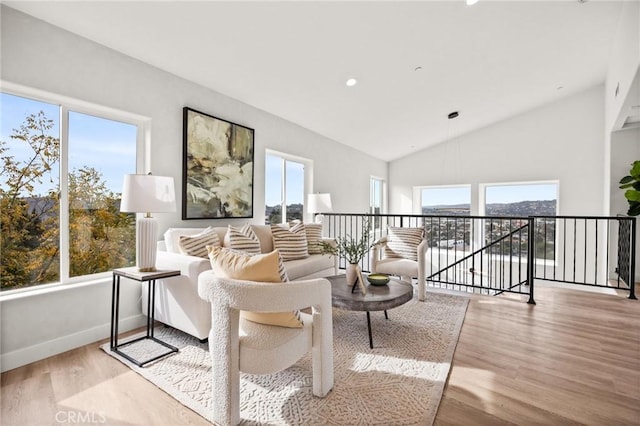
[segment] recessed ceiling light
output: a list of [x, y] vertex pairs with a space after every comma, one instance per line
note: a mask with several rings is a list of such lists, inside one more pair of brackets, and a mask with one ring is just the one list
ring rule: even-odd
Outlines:
[[423, 68], [420, 66], [416, 66], [418, 67], [415, 67], [414, 71], [417, 72], [422, 70]]
[[351, 87], [357, 84], [357, 80], [354, 78], [350, 78], [346, 80], [346, 85], [349, 87]]
[[448, 119], [454, 119], [458, 117], [459, 116], [459, 112], [458, 111], [454, 111], [448, 114]]
[[559, 91], [564, 89], [564, 87], [563, 86], [559, 86], [555, 89]]
[[477, 0], [466, 0], [466, 4], [470, 6], [475, 4], [479, 1]]

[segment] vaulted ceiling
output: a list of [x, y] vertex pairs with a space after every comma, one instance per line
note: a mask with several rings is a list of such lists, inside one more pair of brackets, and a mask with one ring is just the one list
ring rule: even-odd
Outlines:
[[[335, 140], [389, 161], [604, 82], [605, 76], [622, 4], [616, 1], [481, 1], [470, 7], [462, 0], [440, 1], [246, 2], [195, 1], [56, 2], [4, 1], [7, 5], [199, 84], [286, 119]], [[448, 113], [459, 110], [458, 119], [447, 120]], [[346, 79], [357, 78], [357, 85], [346, 87]]]

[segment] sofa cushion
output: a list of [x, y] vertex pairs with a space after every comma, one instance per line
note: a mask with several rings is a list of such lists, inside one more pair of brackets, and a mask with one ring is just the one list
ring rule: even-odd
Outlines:
[[[220, 277], [277, 284], [281, 284], [282, 262], [278, 251], [273, 251], [269, 253], [252, 255], [220, 247], [208, 247], [213, 272]], [[263, 324], [295, 328], [299, 328], [303, 325], [298, 311], [282, 312], [251, 312], [241, 311], [241, 317], [251, 321]]]
[[[308, 258], [289, 261], [285, 262], [285, 266], [287, 275], [290, 280], [295, 280], [304, 277], [310, 276], [326, 269], [333, 268], [335, 267], [333, 256], [315, 254], [317, 255], [310, 255]], [[334, 275], [332, 273], [328, 275]]]
[[181, 253], [187, 255], [207, 258], [208, 256], [207, 246], [214, 246], [219, 247], [221, 243], [217, 233], [212, 227], [208, 227], [202, 232], [193, 236], [181, 235], [179, 236], [178, 245]]
[[248, 253], [257, 254], [261, 254], [261, 247], [259, 239], [249, 224], [246, 224], [241, 227], [236, 227], [229, 225], [224, 239], [225, 247], [243, 251]]
[[283, 225], [271, 225], [271, 230], [273, 238], [273, 247], [279, 251], [284, 261], [307, 258], [309, 255], [307, 248], [307, 239], [305, 230], [303, 225], [299, 226], [297, 225], [290, 229], [286, 229]]
[[423, 238], [424, 233], [423, 228], [388, 227], [387, 243], [385, 250], [385, 257], [394, 258], [402, 258], [414, 261], [417, 261], [417, 249]]
[[260, 243], [261, 251], [263, 253], [268, 253], [274, 250], [272, 234], [271, 233], [271, 229], [269, 225], [257, 225], [253, 224], [255, 225], [250, 225], [256, 236], [257, 236]]

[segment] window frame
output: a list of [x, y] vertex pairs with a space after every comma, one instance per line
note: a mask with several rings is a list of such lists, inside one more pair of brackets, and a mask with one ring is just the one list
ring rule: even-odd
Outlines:
[[473, 193], [471, 184], [454, 184], [452, 185], [427, 185], [419, 186], [415, 187], [417, 191], [419, 214], [422, 215], [423, 213], [423, 190], [428, 189], [457, 189], [464, 188], [468, 189], [469, 195], [469, 212], [468, 216], [472, 215], [474, 205], [473, 204]]
[[[555, 214], [557, 217], [560, 206], [560, 180], [541, 180], [539, 181], [503, 182], [489, 183], [480, 183], [478, 188], [479, 196], [478, 205], [480, 216], [493, 217], [500, 218], [500, 216], [489, 216], [486, 211], [487, 200], [486, 199], [486, 188], [491, 187], [518, 186], [537, 185], [555, 185], [556, 191], [556, 197]], [[560, 237], [559, 232], [556, 232], [554, 240], [554, 250], [555, 256], [552, 258], [543, 258], [535, 257], [535, 261], [536, 265], [541, 266], [549, 265], [550, 266], [558, 265], [560, 252]], [[484, 240], [484, 228], [482, 226], [480, 238]], [[530, 216], [531, 215], [527, 215], [523, 217]]]
[[29, 87], [14, 83], [0, 80], [0, 92], [19, 97], [55, 105], [59, 107], [60, 156], [59, 175], [60, 194], [59, 213], [60, 276], [57, 282], [33, 285], [23, 288], [1, 291], [0, 297], [13, 295], [40, 290], [51, 289], [101, 280], [111, 275], [111, 271], [107, 271], [93, 274], [70, 277], [69, 205], [68, 182], [69, 116], [70, 111], [136, 126], [136, 173], [144, 173], [150, 169], [151, 137], [150, 138], [151, 119], [144, 116], [46, 91]]
[[267, 187], [267, 175], [266, 160], [267, 156], [271, 156], [280, 158], [282, 166], [281, 168], [280, 193], [281, 220], [280, 224], [286, 224], [286, 184], [286, 178], [287, 174], [286, 169], [286, 162], [295, 162], [303, 165], [303, 197], [302, 201], [303, 211], [302, 215], [305, 222], [309, 221], [311, 216], [307, 211], [306, 207], [308, 194], [313, 193], [313, 160], [298, 156], [273, 150], [267, 148], [265, 151], [265, 202], [265, 224], [266, 222], [266, 209], [267, 205], [266, 201]]
[[478, 192], [479, 194], [478, 207], [481, 216], [489, 216], [486, 212], [486, 191], [488, 187], [518, 186], [537, 185], [550, 185], [552, 184], [556, 186], [556, 207], [555, 205], [556, 215], [559, 210], [560, 192], [560, 184], [559, 180], [543, 180], [539, 181], [506, 182], [484, 183], [480, 183]]

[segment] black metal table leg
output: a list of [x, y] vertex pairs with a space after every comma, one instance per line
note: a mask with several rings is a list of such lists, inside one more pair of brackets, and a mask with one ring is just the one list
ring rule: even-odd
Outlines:
[[387, 310], [384, 310], [385, 318], [386, 319], [388, 320], [389, 318], [388, 317]]
[[[147, 318], [146, 331], [145, 335], [125, 342], [118, 345], [119, 302], [120, 284], [120, 276], [122, 270], [117, 270], [113, 277], [112, 288], [111, 332], [110, 341], [110, 346], [111, 350], [135, 364], [142, 367], [146, 364], [168, 355], [180, 351], [176, 347], [160, 340], [154, 337], [155, 307], [155, 289], [156, 279], [145, 279], [149, 284], [147, 299]], [[119, 349], [145, 339], [149, 339], [167, 348], [168, 350], [148, 360], [140, 361], [133, 358]], [[173, 271], [171, 276], [179, 275], [179, 271]], [[130, 278], [139, 280], [138, 278], [126, 276]]]
[[369, 337], [370, 349], [373, 349], [372, 336], [371, 324], [370, 317], [370, 312], [368, 311], [366, 311], [367, 318], [368, 332]]
[[148, 281], [147, 308], [147, 329], [146, 333], [147, 337], [152, 337], [153, 335], [154, 316], [155, 306], [154, 295], [155, 297], [155, 292], [152, 292], [152, 288], [155, 289], [155, 280]]
[[114, 349], [117, 345], [117, 329], [115, 328], [117, 315], [116, 314], [116, 307], [119, 303], [118, 304], [119, 300], [116, 299], [116, 282], [120, 278], [114, 274], [112, 280], [112, 299], [111, 310], [110, 333], [110, 349]]

